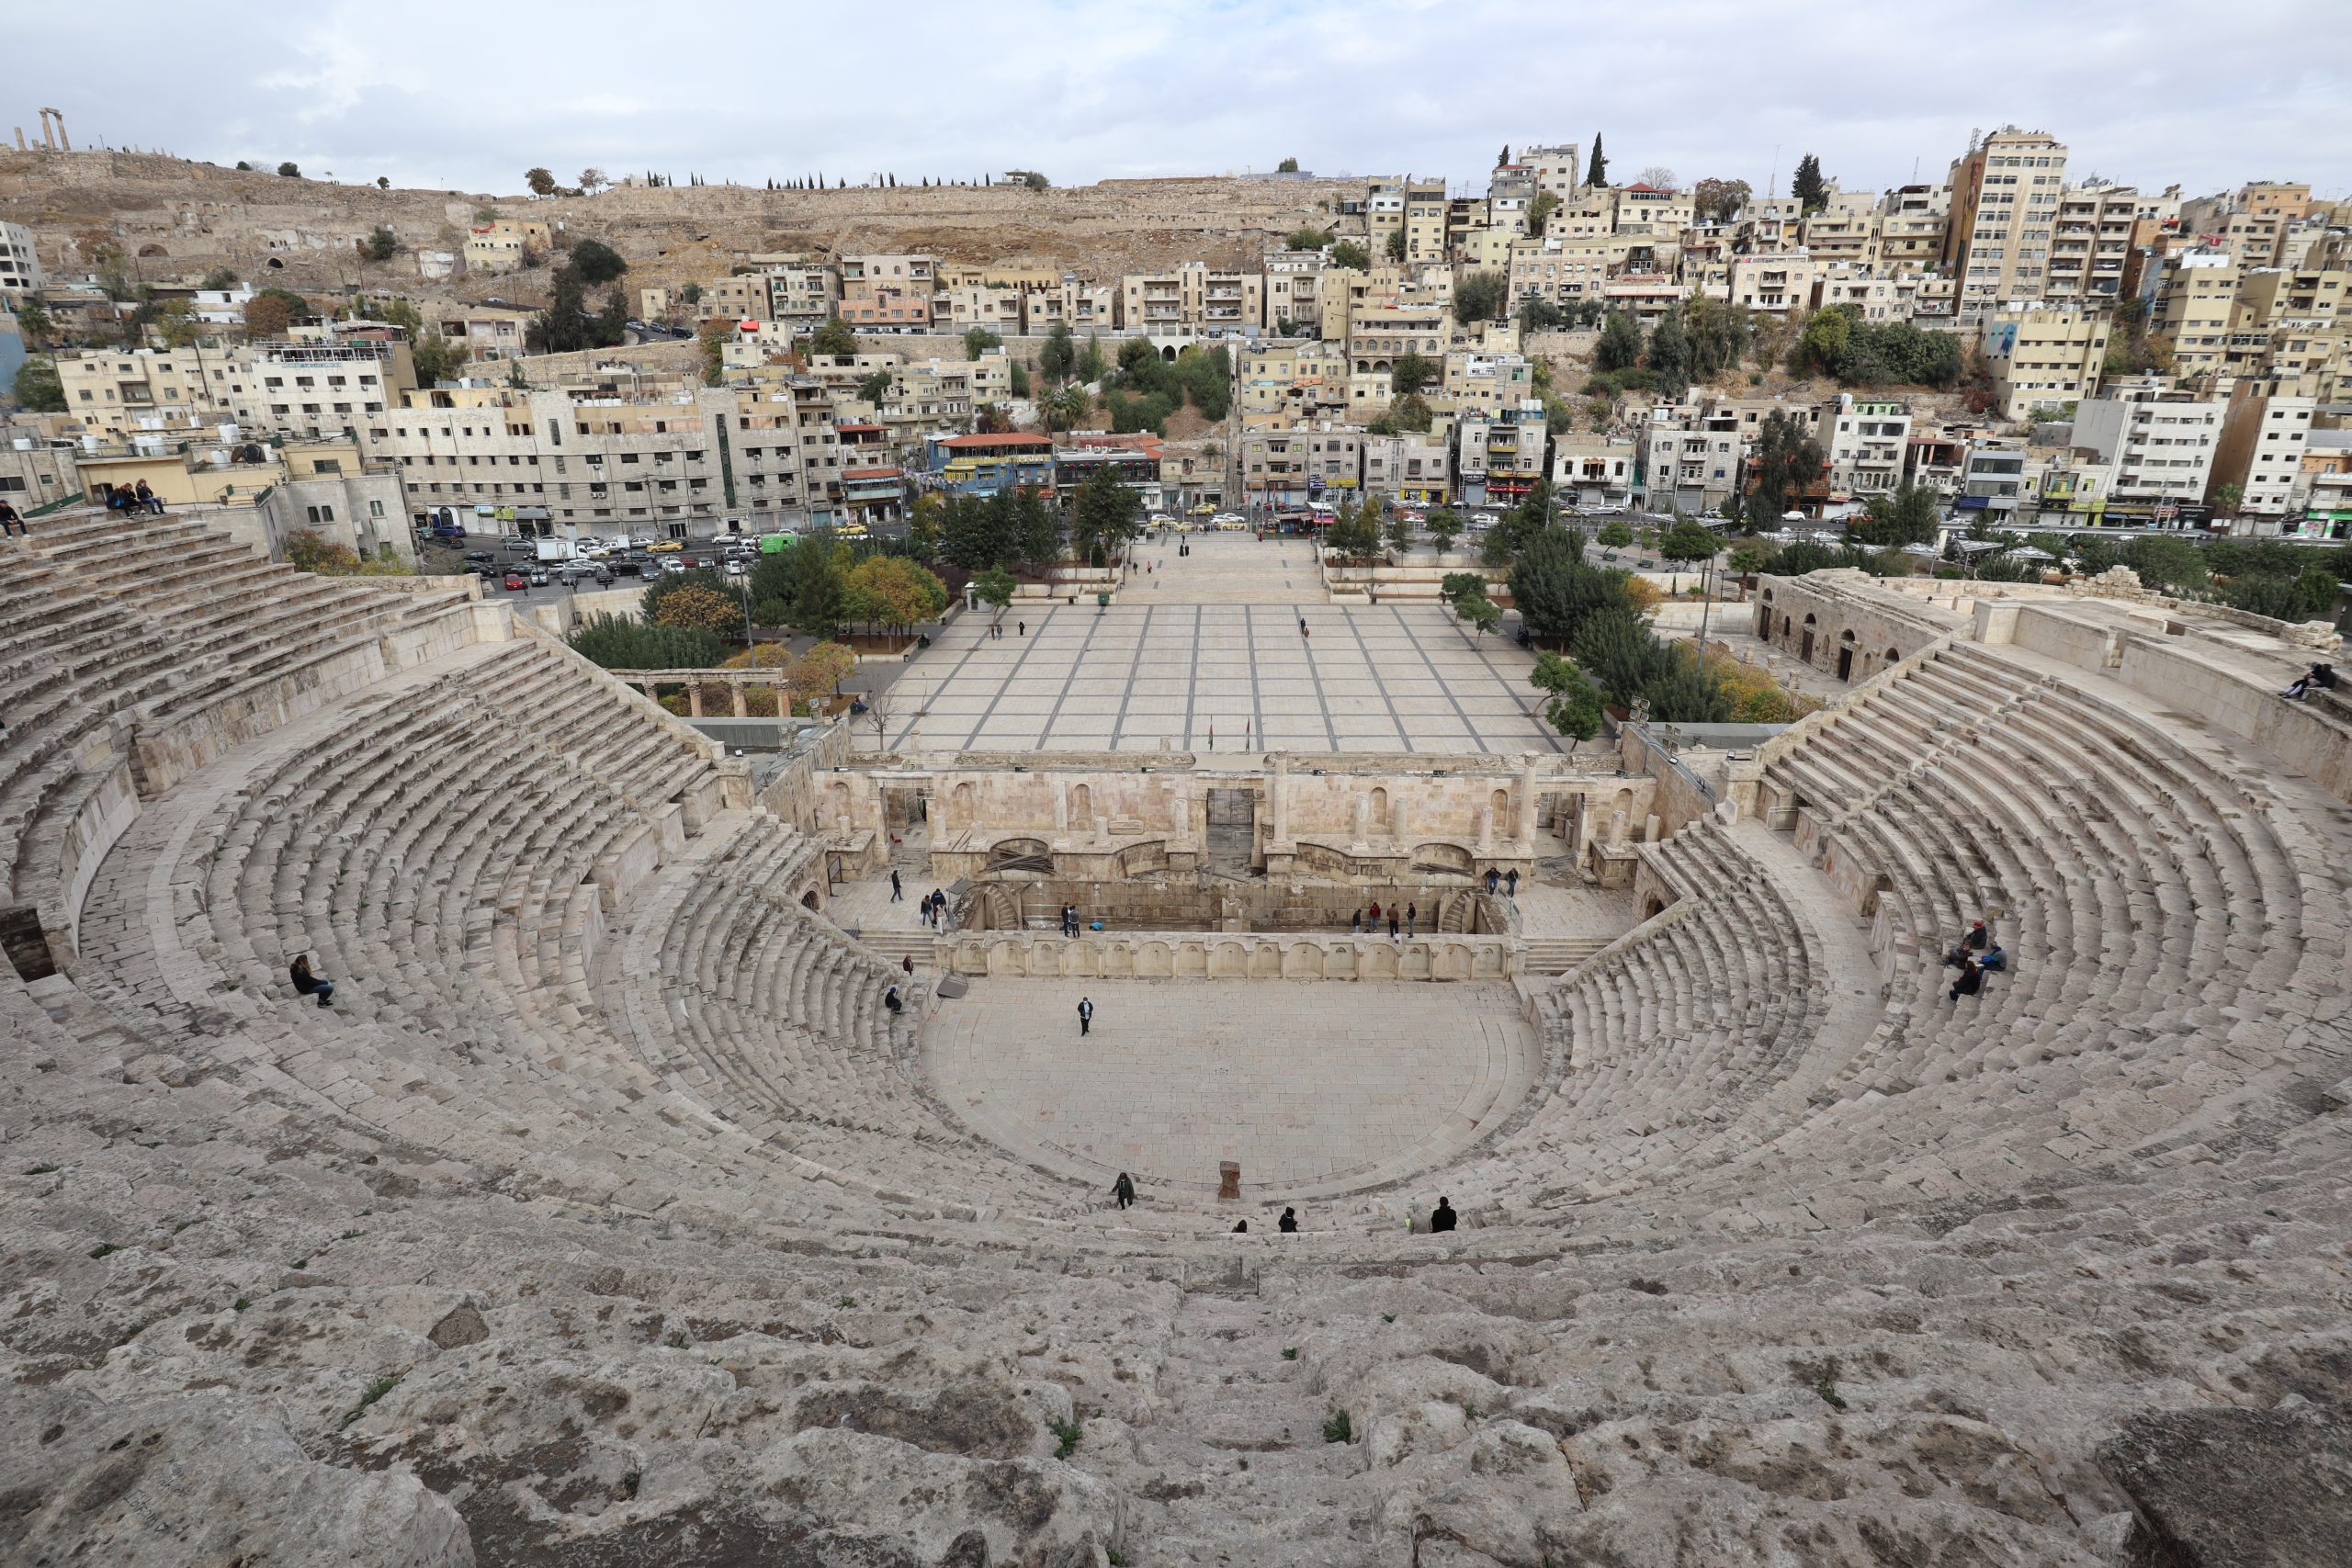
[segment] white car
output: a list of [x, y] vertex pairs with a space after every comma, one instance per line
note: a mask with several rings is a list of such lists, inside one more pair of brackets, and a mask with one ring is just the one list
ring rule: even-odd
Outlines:
[[1626, 509], [1620, 503], [1603, 502], [1582, 506], [1579, 510], [1587, 515], [1611, 516], [1623, 514]]
[[674, 556], [665, 556], [659, 560], [658, 569], [662, 572], [672, 574], [683, 574], [686, 570], [682, 560]]

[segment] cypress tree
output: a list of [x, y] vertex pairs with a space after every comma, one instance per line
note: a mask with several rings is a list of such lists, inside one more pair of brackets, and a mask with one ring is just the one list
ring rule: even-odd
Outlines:
[[1589, 186], [1598, 187], [1606, 186], [1607, 160], [1604, 154], [1601, 133], [1596, 132], [1593, 141], [1586, 181]]

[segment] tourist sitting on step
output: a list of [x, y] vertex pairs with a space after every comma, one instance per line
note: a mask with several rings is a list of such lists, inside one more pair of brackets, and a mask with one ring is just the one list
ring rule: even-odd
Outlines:
[[2006, 972], [2007, 967], [2007, 958], [2005, 951], [1996, 940], [1978, 961], [1981, 969], [1986, 972]]
[[1432, 1234], [1454, 1231], [1458, 1215], [1450, 1203], [1450, 1198], [1442, 1195], [1430, 1218], [1430, 1230]]
[[2280, 694], [2286, 700], [2307, 701], [2310, 689], [2314, 686], [2326, 690], [2336, 689], [2338, 679], [2331, 664], [2324, 661], [2312, 664], [2307, 673], [2300, 677]]
[[891, 986], [887, 989], [884, 1000], [884, 1006], [888, 1012], [895, 1015], [902, 1010], [903, 1004], [897, 986]]
[[1286, 1206], [1278, 1222], [1278, 1230], [1285, 1235], [1295, 1233], [1299, 1229], [1295, 1209]]
[[1975, 995], [1980, 991], [1984, 972], [1982, 967], [1973, 956], [1962, 959], [1961, 975], [1949, 990], [1949, 999], [1955, 1003], [1961, 995]]
[[1984, 953], [1993, 941], [1984, 920], [1973, 921], [1971, 928], [1944, 955], [1941, 961], [1944, 966], [1959, 966], [1967, 962], [1972, 954]]
[[292, 984], [299, 996], [316, 996], [318, 1006], [322, 1009], [331, 1008], [334, 982], [317, 976], [313, 974], [307, 953], [298, 954], [292, 961], [288, 970]]

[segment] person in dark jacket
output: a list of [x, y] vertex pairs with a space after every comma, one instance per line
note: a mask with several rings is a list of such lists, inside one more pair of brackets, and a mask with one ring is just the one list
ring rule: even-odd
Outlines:
[[2329, 690], [2336, 689], [2338, 678], [2331, 664], [2324, 662], [2315, 662], [2310, 666], [2308, 673], [2299, 678], [2279, 694], [2290, 700], [2303, 701], [2308, 700], [2308, 692], [2313, 685]]
[[1278, 1222], [1278, 1231], [1286, 1234], [1295, 1233], [1299, 1229], [1295, 1209], [1286, 1206]]
[[1946, 966], [1958, 966], [1967, 961], [1972, 954], [1984, 953], [1992, 943], [1992, 939], [1984, 921], [1980, 919], [1972, 923], [1971, 929], [1959, 940], [1944, 956], [1943, 963]]
[[334, 982], [314, 976], [307, 954], [297, 954], [288, 968], [292, 985], [299, 995], [317, 997], [317, 1006], [323, 1009], [331, 1007]]
[[1119, 1208], [1124, 1211], [1136, 1201], [1136, 1186], [1128, 1173], [1121, 1171], [1111, 1190]]
[[1984, 971], [1973, 956], [1962, 960], [1961, 975], [1949, 990], [1949, 999], [1955, 1003], [1961, 995], [1976, 995], [1980, 991]]
[[884, 999], [884, 1005], [887, 1010], [895, 1016], [901, 1011], [903, 1005], [898, 987], [894, 986], [888, 987]]
[[1455, 1229], [1457, 1217], [1456, 1213], [1451, 1206], [1449, 1197], [1442, 1196], [1430, 1219], [1430, 1228], [1432, 1233], [1451, 1232]]
[[1247, 1219], [1237, 1222], [1237, 1224], [1233, 1228], [1232, 1234], [1246, 1234], [1249, 1228]]

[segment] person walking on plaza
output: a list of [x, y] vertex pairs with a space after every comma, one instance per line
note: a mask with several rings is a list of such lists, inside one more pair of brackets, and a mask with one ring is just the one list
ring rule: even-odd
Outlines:
[[322, 1009], [331, 1008], [334, 982], [314, 976], [307, 953], [297, 955], [290, 964], [289, 974], [292, 985], [299, 995], [317, 997], [317, 1006]]
[[890, 873], [891, 902], [902, 901], [902, 889], [899, 873], [895, 869]]
[[1090, 998], [1082, 997], [1077, 1010], [1082, 1038], [1091, 1032], [1091, 1021], [1094, 1012], [1093, 1005]]
[[1119, 1209], [1124, 1211], [1135, 1202], [1136, 1197], [1135, 1185], [1128, 1173], [1121, 1171], [1113, 1186], [1112, 1191]]
[[1430, 1219], [1430, 1229], [1432, 1234], [1453, 1232], [1456, 1225], [1456, 1213], [1450, 1204], [1450, 1198], [1442, 1195]]
[[1521, 875], [1514, 866], [1509, 872], [1505, 879], [1509, 897], [1515, 897]]
[[1025, 638], [1025, 620], [1021, 620], [1016, 622], [1017, 635], [1022, 637]]

